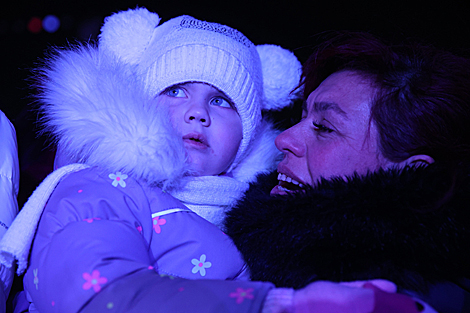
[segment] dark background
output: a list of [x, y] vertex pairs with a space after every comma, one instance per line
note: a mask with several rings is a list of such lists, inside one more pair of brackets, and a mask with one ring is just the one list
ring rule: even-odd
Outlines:
[[[20, 206], [36, 186], [52, 169], [53, 149], [45, 144], [44, 138], [36, 136], [36, 113], [31, 110], [32, 90], [28, 87], [31, 70], [50, 46], [63, 46], [76, 41], [95, 40], [104, 17], [120, 10], [142, 6], [159, 14], [163, 21], [184, 14], [191, 15], [199, 19], [228, 25], [241, 31], [256, 44], [278, 44], [295, 52], [301, 62], [305, 61], [315, 45], [321, 40], [323, 32], [334, 30], [358, 30], [370, 32], [397, 42], [405, 38], [419, 38], [428, 43], [451, 50], [461, 55], [470, 55], [470, 10], [466, 1], [442, 1], [438, 3], [427, 1], [337, 1], [333, 0], [313, 1], [298, 0], [284, 1], [188, 1], [184, 0], [174, 1], [82, 0], [74, 1], [16, 0], [9, 5], [3, 4], [0, 13], [1, 70], [1, 87], [0, 108], [16, 126], [19, 146], [21, 174]], [[38, 33], [28, 32], [27, 25], [32, 17], [44, 18], [47, 14], [54, 14], [63, 22], [57, 32], [49, 33], [43, 30]]]

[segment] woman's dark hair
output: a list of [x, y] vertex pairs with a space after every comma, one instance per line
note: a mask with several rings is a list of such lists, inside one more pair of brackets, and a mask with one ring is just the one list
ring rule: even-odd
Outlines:
[[378, 90], [371, 104], [371, 120], [377, 125], [379, 134], [379, 145], [384, 156], [393, 161], [402, 161], [413, 155], [426, 154], [435, 159], [456, 162], [470, 160], [470, 60], [427, 45], [409, 43], [397, 45], [389, 45], [376, 37], [367, 33], [340, 33], [323, 43], [304, 65], [301, 84], [304, 94], [304, 99], [330, 75], [338, 71], [351, 70], [367, 78]]

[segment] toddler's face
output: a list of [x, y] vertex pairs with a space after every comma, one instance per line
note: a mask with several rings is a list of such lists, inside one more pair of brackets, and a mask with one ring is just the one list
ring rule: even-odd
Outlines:
[[221, 174], [228, 170], [236, 155], [243, 135], [241, 120], [234, 106], [225, 94], [212, 86], [204, 83], [184, 83], [169, 87], [158, 96], [160, 104], [168, 106], [172, 123], [175, 128], [182, 136], [191, 169], [199, 176], [208, 176]]

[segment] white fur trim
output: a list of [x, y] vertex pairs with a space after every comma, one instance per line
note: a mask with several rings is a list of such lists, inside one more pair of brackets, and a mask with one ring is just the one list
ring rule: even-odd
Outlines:
[[183, 175], [186, 171], [184, 147], [181, 139], [173, 130], [165, 107], [157, 106], [155, 100], [147, 96], [132, 67], [102, 53], [92, 46], [85, 46], [61, 52], [59, 56], [53, 59], [43, 71], [41, 102], [46, 121], [45, 126], [57, 139], [59, 145], [69, 160], [116, 171], [121, 170], [140, 180], [144, 180], [150, 184], [170, 185]]

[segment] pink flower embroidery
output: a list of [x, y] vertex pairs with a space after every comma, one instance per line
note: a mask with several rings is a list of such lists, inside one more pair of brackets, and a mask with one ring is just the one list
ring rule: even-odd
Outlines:
[[236, 292], [232, 292], [229, 296], [232, 298], [236, 298], [236, 302], [237, 304], [241, 304], [244, 300], [245, 298], [249, 299], [253, 299], [254, 297], [252, 293], [254, 289], [252, 288], [247, 289], [245, 290], [242, 288], [237, 288]]
[[161, 220], [159, 216], [153, 218], [153, 227], [156, 233], [161, 233], [161, 227], [159, 226], [166, 224], [166, 220], [162, 218]]
[[92, 274], [87, 273], [83, 273], [83, 277], [87, 282], [84, 283], [82, 287], [85, 291], [93, 287], [95, 293], [99, 292], [101, 290], [101, 286], [100, 285], [104, 284], [107, 282], [107, 278], [103, 277], [100, 277], [100, 274], [98, 270], [93, 270]]

